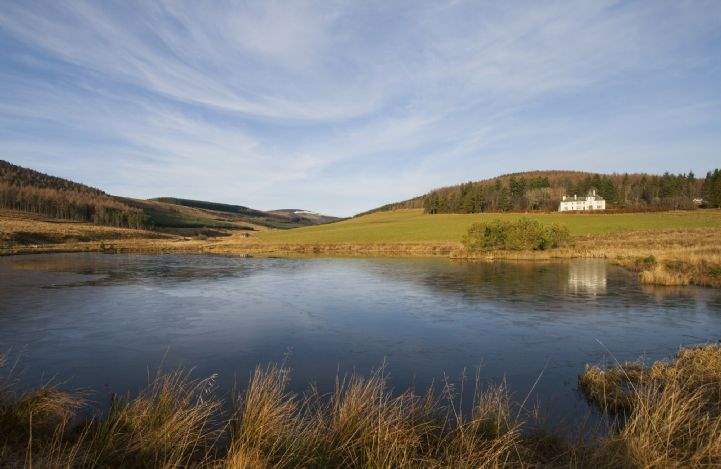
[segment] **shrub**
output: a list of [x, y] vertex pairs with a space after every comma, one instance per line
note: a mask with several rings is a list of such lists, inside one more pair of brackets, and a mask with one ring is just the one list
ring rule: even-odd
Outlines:
[[522, 218], [515, 222], [496, 220], [486, 223], [476, 223], [471, 226], [462, 241], [467, 250], [471, 252], [498, 250], [544, 250], [559, 247], [567, 244], [570, 239], [570, 234], [567, 227], [555, 224], [549, 226], [527, 218]]

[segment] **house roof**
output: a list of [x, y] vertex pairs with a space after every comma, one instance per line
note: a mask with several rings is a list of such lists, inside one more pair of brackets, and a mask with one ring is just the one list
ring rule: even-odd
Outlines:
[[562, 199], [561, 202], [587, 201], [602, 201], [606, 200], [597, 195], [590, 193], [587, 196], [583, 197], [579, 197], [576, 195], [572, 196], [574, 197], [566, 196], [565, 200]]

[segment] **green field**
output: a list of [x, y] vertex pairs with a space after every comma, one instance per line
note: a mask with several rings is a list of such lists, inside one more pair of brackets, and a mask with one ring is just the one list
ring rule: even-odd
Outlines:
[[266, 242], [303, 244], [316, 243], [343, 243], [366, 244], [416, 242], [458, 242], [472, 223], [496, 219], [513, 220], [523, 217], [536, 219], [544, 223], [557, 223], [567, 226], [573, 235], [599, 234], [629, 230], [653, 230], [699, 228], [721, 228], [721, 210], [705, 210], [641, 213], [601, 214], [567, 214], [553, 213], [531, 214], [506, 213], [468, 214], [444, 214], [428, 215], [419, 210], [400, 210], [388, 212], [379, 212], [331, 224], [280, 231], [259, 233], [258, 238]]

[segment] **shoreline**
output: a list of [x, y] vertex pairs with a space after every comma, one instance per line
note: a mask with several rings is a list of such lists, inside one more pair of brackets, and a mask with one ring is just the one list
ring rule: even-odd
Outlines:
[[[637, 273], [641, 282], [645, 284], [677, 286], [688, 285], [721, 288], [721, 230], [717, 227], [699, 227], [616, 231], [608, 233], [575, 235], [569, 246], [543, 251], [492, 251], [479, 254], [470, 254], [464, 251], [459, 240], [388, 241], [322, 242], [308, 236], [312, 231], [301, 229], [302, 241], [277, 241], [288, 237], [289, 232], [259, 232], [217, 231], [214, 236], [208, 236], [200, 229], [196, 233], [182, 234], [99, 226], [85, 223], [46, 219], [20, 212], [0, 212], [0, 256], [30, 254], [88, 252], [159, 254], [168, 253], [189, 253], [268, 257], [438, 257], [475, 262], [502, 260], [540, 260], [585, 258], [604, 259]], [[338, 229], [336, 224], [326, 229]]]
[[637, 274], [641, 283], [649, 285], [670, 286], [693, 286], [721, 288], [721, 271], [718, 262], [709, 262], [707, 258], [718, 259], [716, 252], [704, 257], [702, 253], [683, 253], [677, 256], [672, 253], [654, 250], [639, 253], [638, 248], [612, 251], [601, 249], [560, 248], [546, 251], [493, 251], [481, 254], [469, 255], [463, 251], [460, 243], [455, 245], [441, 244], [401, 244], [367, 245], [360, 244], [316, 245], [298, 244], [294, 245], [252, 244], [231, 247], [221, 244], [191, 241], [158, 244], [155, 239], [139, 239], [131, 243], [117, 242], [113, 243], [97, 242], [69, 243], [29, 246], [18, 249], [0, 249], [0, 257], [42, 254], [87, 253], [163, 255], [168, 254], [199, 254], [238, 257], [324, 258], [445, 258], [453, 261], [476, 262], [513, 261], [559, 261], [577, 259], [601, 259]]

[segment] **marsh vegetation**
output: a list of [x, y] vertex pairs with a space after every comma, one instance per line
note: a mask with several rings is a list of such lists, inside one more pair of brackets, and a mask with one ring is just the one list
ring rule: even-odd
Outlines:
[[138, 395], [115, 396], [105, 412], [90, 411], [86, 394], [64, 391], [51, 385], [17, 394], [5, 378], [0, 396], [0, 460], [5, 467], [225, 467], [229, 468], [356, 467], [684, 467], [721, 465], [721, 347], [714, 345], [682, 349], [672, 361], [660, 361], [645, 367], [641, 362], [605, 368], [590, 365], [579, 378], [579, 389], [609, 418], [607, 427], [594, 435], [560, 433], [543, 425], [532, 408], [514, 401], [503, 383], [484, 387], [476, 380], [473, 401], [464, 407], [457, 389], [447, 382], [420, 394], [411, 389], [401, 393], [391, 389], [382, 368], [368, 376], [351, 375], [337, 378], [334, 391], [322, 395], [312, 386], [299, 395], [287, 390], [291, 370], [281, 365], [258, 366], [243, 390], [229, 397], [231, 411], [215, 393], [214, 376], [199, 381], [182, 371], [156, 374]]

